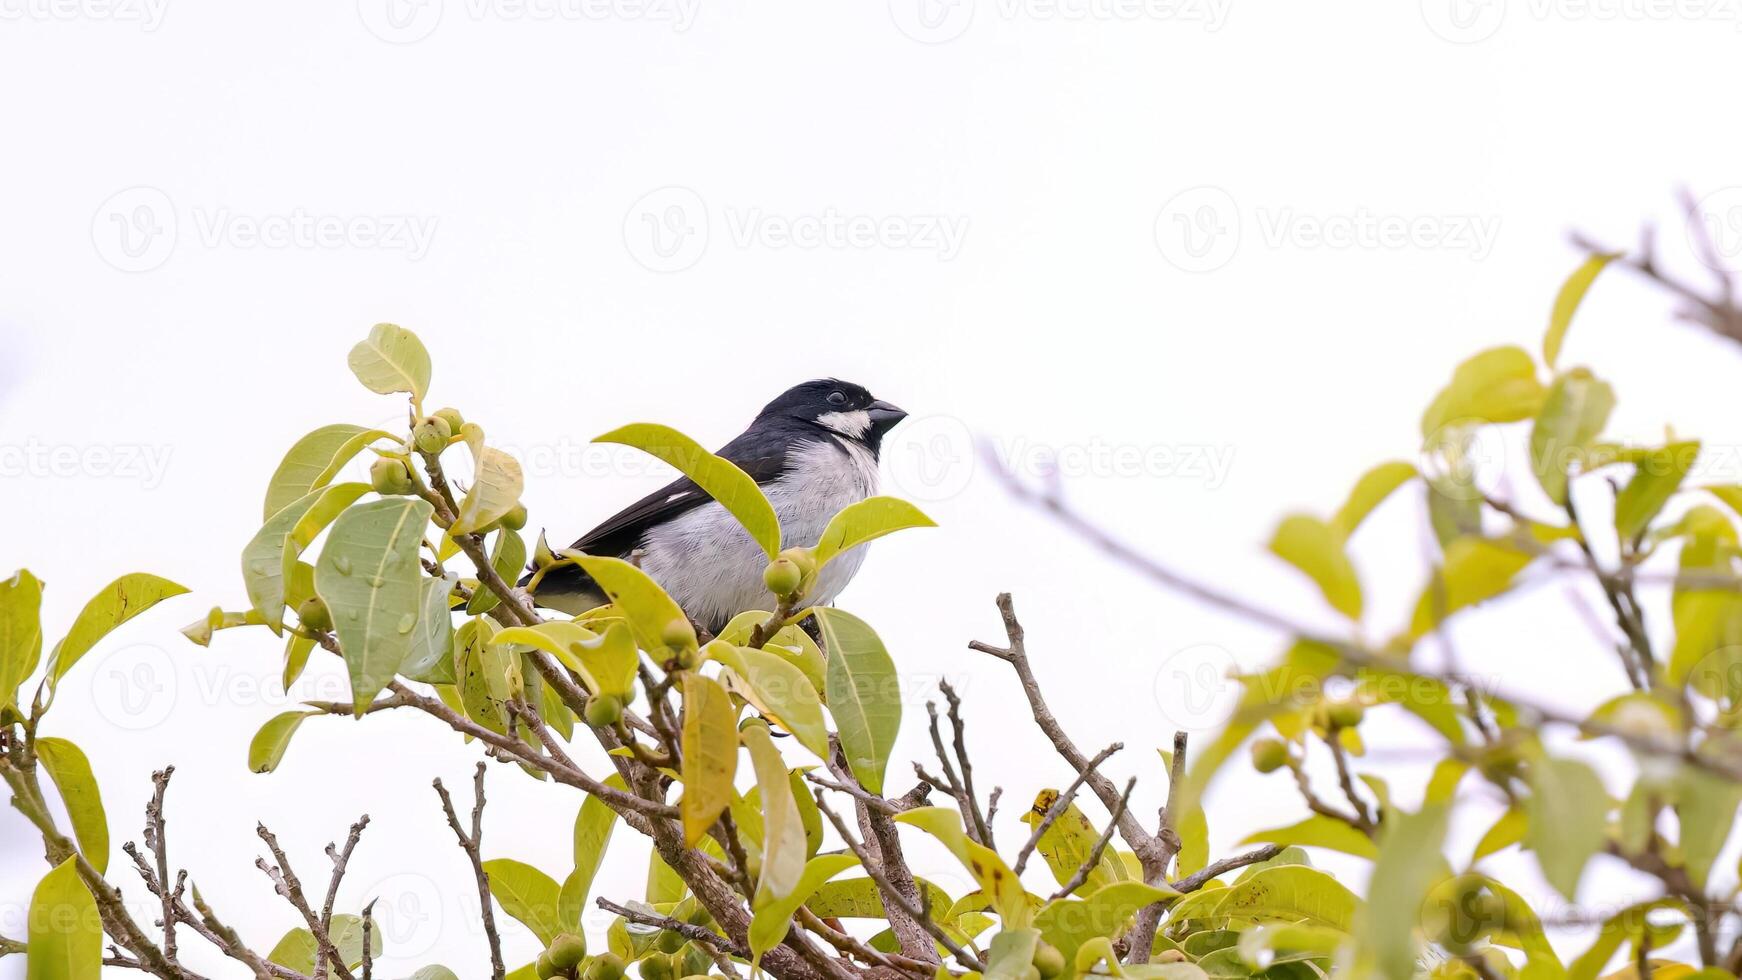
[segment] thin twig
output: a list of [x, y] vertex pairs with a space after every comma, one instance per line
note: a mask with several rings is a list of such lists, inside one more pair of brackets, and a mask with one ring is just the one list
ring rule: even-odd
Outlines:
[[483, 866], [480, 851], [482, 828], [482, 816], [486, 801], [484, 790], [486, 763], [478, 762], [474, 775], [475, 803], [471, 816], [471, 831], [469, 835], [461, 824], [450, 796], [439, 777], [432, 782], [439, 797], [447, 820], [472, 866], [481, 904], [481, 915], [490, 953], [492, 980], [503, 980], [506, 973], [501, 951], [500, 940], [494, 918], [488, 875]]
[[1086, 774], [1096, 771], [1102, 762], [1123, 748], [1122, 743], [1113, 743], [1090, 760], [1084, 772], [1079, 774], [1063, 793], [1059, 794], [1044, 813], [1019, 851], [1012, 869], [1019, 876], [1025, 869], [1027, 862], [1045, 833], [1070, 806], [1076, 794], [1087, 778]]
[[1099, 865], [1106, 849], [1114, 833], [1118, 820], [1127, 810], [1130, 796], [1136, 784], [1136, 777], [1130, 777], [1109, 822], [1084, 861], [1062, 887], [1050, 897], [1049, 901], [1056, 901], [1072, 894], [1085, 883], [1088, 877]]

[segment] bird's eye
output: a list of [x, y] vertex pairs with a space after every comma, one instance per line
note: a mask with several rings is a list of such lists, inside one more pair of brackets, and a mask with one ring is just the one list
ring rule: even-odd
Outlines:
[[833, 391], [827, 397], [828, 403], [835, 406], [840, 406], [845, 404], [847, 400], [847, 396], [842, 391]]

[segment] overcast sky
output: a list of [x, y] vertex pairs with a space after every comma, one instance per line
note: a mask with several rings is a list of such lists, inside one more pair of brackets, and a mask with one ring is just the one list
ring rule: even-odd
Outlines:
[[[914, 413], [885, 447], [887, 489], [920, 502], [942, 526], [880, 542], [842, 602], [879, 628], [910, 682], [902, 759], [925, 752], [923, 699], [945, 675], [963, 689], [981, 784], [1005, 786], [1004, 836], [1035, 791], [1069, 778], [1025, 717], [1008, 667], [965, 650], [968, 639], [999, 639], [994, 594], [1015, 592], [1040, 678], [1084, 747], [1126, 742], [1111, 770], [1142, 775], [1136, 809], [1152, 815], [1163, 787], [1153, 752], [1177, 726], [1208, 735], [1222, 703], [1182, 680], [1273, 657], [1278, 637], [1152, 588], [1011, 502], [966, 449], [979, 436], [1027, 475], [1056, 457], [1069, 498], [1152, 556], [1313, 622], [1331, 623], [1307, 584], [1265, 556], [1262, 543], [1288, 510], [1331, 511], [1365, 466], [1415, 453], [1419, 413], [1459, 359], [1496, 342], [1536, 347], [1555, 288], [1580, 257], [1565, 238], [1576, 227], [1622, 245], [1654, 220], [1668, 261], [1692, 268], [1672, 191], [1684, 182], [1726, 217], [1742, 202], [1731, 101], [1741, 24], [1725, 5], [1503, 0], [1314, 4], [1212, 0], [928, 0], [755, 4], [726, 0], [369, 0], [267, 5], [194, 0], [0, 0], [0, 131], [0, 501], [10, 519], [4, 570], [26, 565], [49, 584], [44, 613], [52, 642], [92, 592], [123, 571], [153, 570], [193, 590], [115, 633], [68, 680], [44, 729], [82, 744], [100, 777], [117, 848], [111, 876], [140, 898], [117, 845], [138, 832], [151, 769], [172, 763], [171, 847], [210, 901], [261, 949], [297, 923], [254, 867], [256, 818], [271, 824], [306, 874], [325, 876], [321, 847], [364, 811], [373, 816], [340, 899], [347, 909], [379, 896], [394, 977], [438, 961], [471, 978], [485, 969], [474, 894], [429, 782], [463, 783], [478, 752], [418, 716], [311, 720], [275, 775], [247, 773], [245, 747], [257, 725], [299, 698], [344, 696], [337, 664], [317, 662], [288, 698], [277, 686], [281, 648], [266, 632], [230, 632], [200, 651], [174, 632], [213, 605], [244, 605], [236, 555], [258, 526], [265, 480], [296, 437], [326, 422], [391, 423], [403, 404], [362, 390], [345, 368], [345, 351], [378, 320], [411, 326], [435, 355], [433, 404], [454, 404], [525, 461], [533, 525], [566, 542], [663, 478], [587, 441], [624, 421], [664, 421], [718, 446], [785, 386], [820, 374], [850, 378]], [[1706, 437], [1717, 479], [1742, 479], [1741, 353], [1672, 322], [1665, 299], [1619, 273], [1599, 281], [1566, 347], [1616, 386], [1615, 432], [1644, 441], [1675, 431]], [[1574, 708], [1621, 689], [1622, 678], [1552, 581], [1457, 634], [1469, 660], [1508, 688]], [[485, 852], [566, 874], [576, 796], [493, 767]], [[1400, 623], [1425, 573], [1421, 507], [1412, 497], [1386, 507], [1358, 538], [1374, 635]], [[1219, 783], [1211, 801], [1215, 848], [1305, 814], [1284, 780], [1239, 772]], [[42, 854], [21, 818], [0, 810], [0, 933], [17, 937]], [[639, 898], [646, 848], [622, 834], [594, 894]], [[1376, 732], [1382, 771], [1404, 772], [1427, 733], [1402, 723]], [[1500, 859], [1545, 911], [1560, 907], [1524, 859]], [[955, 894], [968, 890], [947, 857], [920, 847], [922, 868]], [[1604, 866], [1599, 892], [1618, 901], [1639, 883]], [[518, 926], [506, 937], [512, 967], [538, 951]], [[1466, 854], [1482, 823], [1459, 823], [1453, 853]], [[188, 953], [203, 972], [236, 975], [211, 955]]]

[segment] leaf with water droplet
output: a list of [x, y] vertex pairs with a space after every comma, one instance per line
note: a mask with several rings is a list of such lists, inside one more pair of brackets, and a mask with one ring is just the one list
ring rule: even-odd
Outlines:
[[[314, 575], [316, 591], [334, 613], [340, 648], [349, 669], [355, 709], [361, 714], [400, 668], [412, 650], [411, 628], [398, 627], [407, 616], [414, 627], [421, 604], [421, 573], [415, 559], [432, 512], [431, 504], [416, 498], [390, 498], [354, 506], [345, 511], [332, 526]], [[386, 559], [392, 554], [401, 561], [389, 569]], [[363, 575], [350, 575], [352, 569], [361, 570]]]

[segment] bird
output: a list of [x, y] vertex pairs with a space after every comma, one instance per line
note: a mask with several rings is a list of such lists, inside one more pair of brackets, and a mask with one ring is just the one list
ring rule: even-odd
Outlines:
[[[743, 432], [716, 452], [751, 476], [768, 497], [781, 524], [783, 547], [815, 546], [831, 517], [844, 507], [877, 494], [882, 438], [908, 414], [857, 384], [829, 377], [796, 384], [768, 403]], [[677, 602], [691, 621], [716, 634], [738, 613], [752, 609], [773, 610], [774, 601], [762, 579], [767, 559], [761, 548], [724, 508], [687, 477], [675, 480], [624, 509], [577, 539], [571, 548], [588, 555], [632, 559]], [[573, 615], [609, 602], [603, 590], [576, 564], [548, 568], [529, 591], [536, 604]], [[828, 605], [847, 586], [865, 558], [865, 547], [839, 555], [822, 569], [806, 599], [812, 605]], [[518, 584], [529, 588], [532, 574]]]

